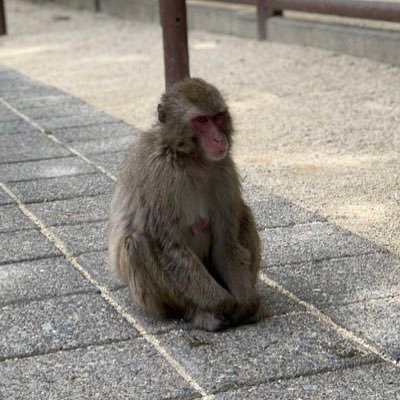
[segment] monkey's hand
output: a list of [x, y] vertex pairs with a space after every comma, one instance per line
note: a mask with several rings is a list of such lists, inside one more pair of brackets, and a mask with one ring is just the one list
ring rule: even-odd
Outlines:
[[247, 300], [238, 301], [238, 305], [235, 310], [230, 317], [231, 323], [235, 325], [241, 323], [249, 323], [256, 322], [261, 319], [265, 314], [263, 306], [259, 298], [255, 292], [255, 293], [246, 299]]
[[234, 313], [238, 306], [237, 300], [231, 295], [227, 292], [225, 293], [227, 293], [225, 297], [220, 301], [214, 311], [214, 312], [218, 317], [218, 318], [222, 320], [229, 319]]

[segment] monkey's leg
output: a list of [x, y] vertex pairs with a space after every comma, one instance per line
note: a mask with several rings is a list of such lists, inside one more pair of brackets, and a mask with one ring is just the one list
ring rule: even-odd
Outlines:
[[135, 232], [122, 239], [120, 249], [118, 267], [118, 271], [121, 278], [126, 283], [135, 302], [139, 307], [157, 317], [180, 317], [184, 315], [185, 307], [174, 295], [173, 291], [164, 280], [158, 271], [159, 271], [158, 261], [151, 247], [149, 242], [144, 235]]
[[229, 318], [223, 318], [219, 317], [212, 313], [202, 310], [193, 310], [186, 315], [186, 319], [191, 322], [192, 326], [197, 329], [201, 329], [209, 331], [216, 331], [221, 330], [227, 328], [230, 324]]
[[[162, 316], [183, 316], [190, 320], [197, 315], [195, 311], [199, 309], [219, 316], [230, 315], [236, 306], [236, 302], [232, 296], [216, 282], [208, 272], [203, 264], [188, 250], [183, 247], [169, 245], [165, 250], [152, 248], [151, 243], [143, 234], [136, 232], [125, 237], [121, 244], [119, 261], [120, 269], [127, 272], [124, 277], [129, 287], [133, 297], [140, 306], [151, 313]], [[212, 329], [213, 323], [204, 319], [204, 327], [199, 321], [198, 326], [204, 329]], [[192, 318], [188, 318], [190, 314]]]

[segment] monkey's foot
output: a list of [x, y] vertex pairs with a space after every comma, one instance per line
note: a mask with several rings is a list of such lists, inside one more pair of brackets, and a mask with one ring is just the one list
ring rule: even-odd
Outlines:
[[240, 318], [233, 318], [233, 321], [232, 321], [234, 325], [243, 324], [253, 324], [258, 322], [264, 319], [265, 318], [269, 317], [269, 314], [265, 306], [261, 303], [260, 302], [259, 306], [255, 312], [250, 314], [244, 315], [246, 314], [242, 314]]
[[203, 311], [197, 311], [193, 316], [191, 320], [191, 324], [194, 328], [199, 329], [210, 331], [216, 331], [224, 329], [229, 326], [229, 321], [219, 318], [213, 314]]
[[266, 318], [270, 317], [270, 314], [263, 303], [260, 303], [260, 305], [256, 312], [244, 321], [244, 323], [249, 324], [256, 323]]

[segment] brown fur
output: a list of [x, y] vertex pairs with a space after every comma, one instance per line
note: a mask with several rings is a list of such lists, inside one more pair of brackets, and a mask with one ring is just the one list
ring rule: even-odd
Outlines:
[[[194, 115], [225, 112], [225, 119], [221, 131], [226, 137], [229, 149], [231, 145], [232, 123], [224, 101], [216, 88], [199, 79], [189, 79], [175, 85], [164, 94], [159, 109], [162, 113], [162, 122], [153, 129], [140, 135], [130, 149], [115, 187], [111, 204], [109, 239], [109, 248], [112, 267], [128, 286], [135, 302], [147, 312], [159, 316], [185, 317], [196, 327], [209, 330], [217, 330], [232, 324], [255, 321], [261, 317], [262, 308], [254, 287], [260, 266], [260, 242], [251, 211], [243, 202], [238, 174], [229, 152], [221, 161], [210, 161], [204, 154], [202, 147], [191, 132], [190, 118]], [[190, 228], [194, 222], [204, 217], [209, 218], [209, 224], [196, 235], [191, 234]]]

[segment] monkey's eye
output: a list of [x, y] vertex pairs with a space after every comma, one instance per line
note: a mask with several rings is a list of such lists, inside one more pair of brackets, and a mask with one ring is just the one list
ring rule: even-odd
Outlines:
[[199, 123], [203, 124], [207, 122], [207, 118], [204, 116], [200, 116], [196, 118], [196, 121]]

